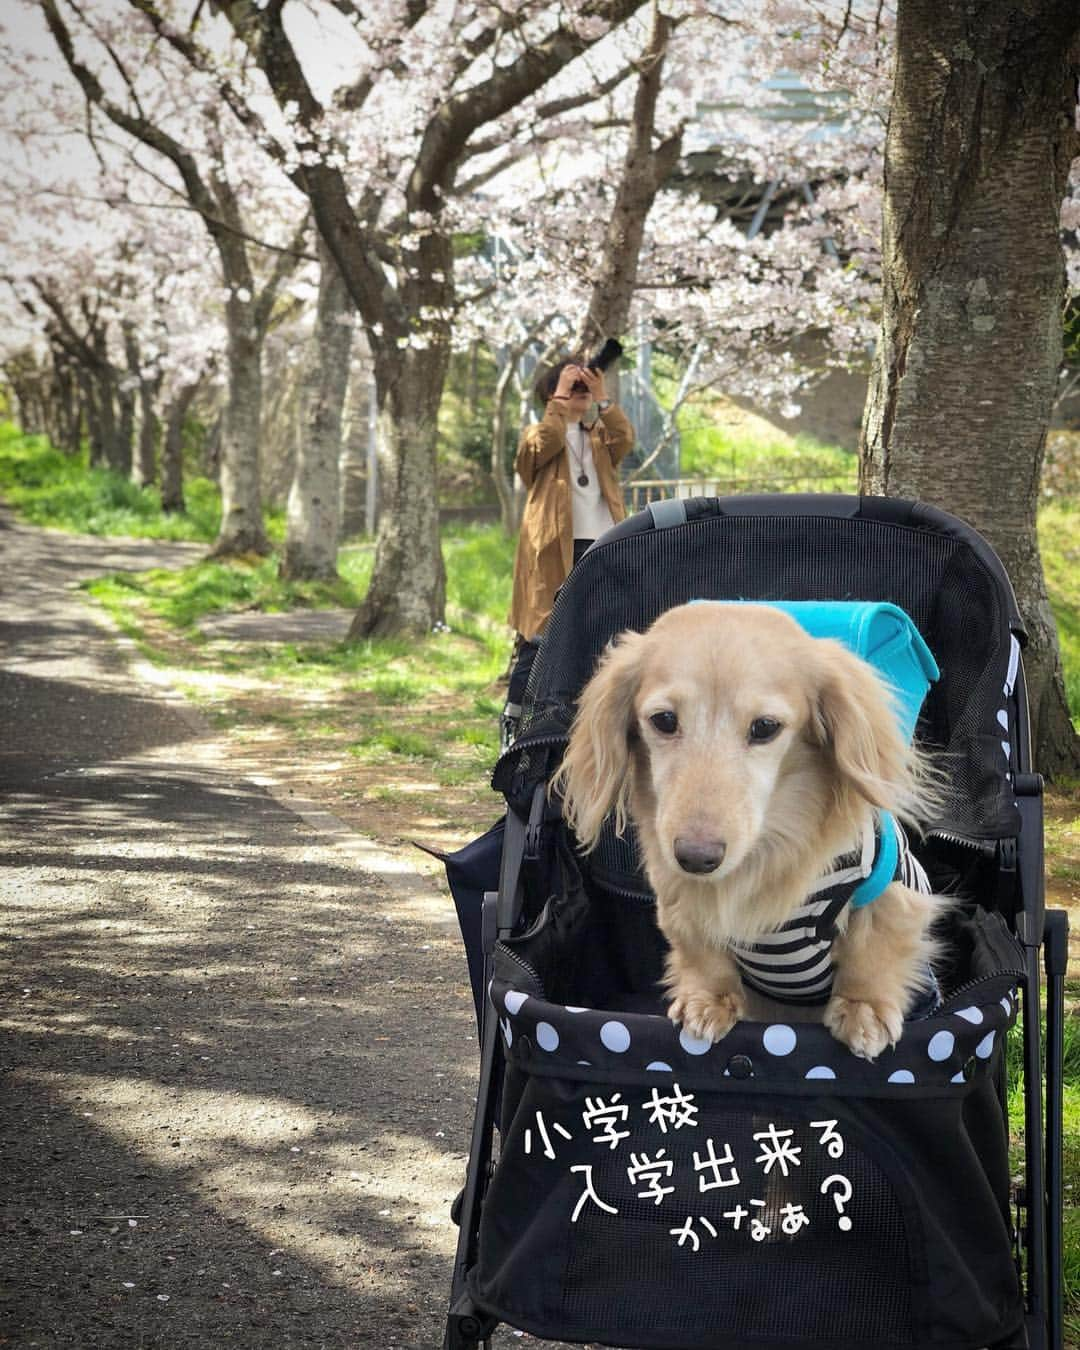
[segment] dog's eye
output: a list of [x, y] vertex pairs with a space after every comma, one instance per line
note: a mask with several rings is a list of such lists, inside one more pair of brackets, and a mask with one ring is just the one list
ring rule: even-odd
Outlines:
[[749, 740], [751, 744], [763, 744], [775, 738], [782, 728], [782, 723], [772, 717], [759, 717], [752, 722], [749, 731]]
[[653, 714], [648, 720], [657, 731], [666, 736], [672, 735], [678, 730], [678, 720], [674, 711], [666, 710]]

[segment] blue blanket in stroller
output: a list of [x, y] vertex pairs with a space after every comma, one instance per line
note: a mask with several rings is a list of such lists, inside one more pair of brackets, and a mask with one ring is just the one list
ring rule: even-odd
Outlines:
[[[838, 641], [873, 667], [886, 682], [895, 695], [895, 709], [904, 737], [910, 741], [930, 684], [939, 678], [940, 673], [933, 655], [910, 617], [898, 606], [883, 602], [844, 601], [769, 601], [747, 603], [765, 603], [790, 615], [813, 637]], [[734, 601], [695, 601], [699, 603], [730, 604]]]

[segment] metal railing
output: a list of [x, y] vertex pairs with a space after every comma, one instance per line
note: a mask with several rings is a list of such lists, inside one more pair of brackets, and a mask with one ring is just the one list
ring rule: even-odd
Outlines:
[[657, 479], [634, 481], [624, 484], [624, 496], [628, 512], [633, 514], [647, 507], [649, 503], [666, 499], [785, 492], [855, 493], [857, 489], [857, 470], [853, 467], [851, 471], [819, 474], [795, 473], [791, 474], [773, 473], [754, 476], [736, 476], [732, 475], [690, 479]]

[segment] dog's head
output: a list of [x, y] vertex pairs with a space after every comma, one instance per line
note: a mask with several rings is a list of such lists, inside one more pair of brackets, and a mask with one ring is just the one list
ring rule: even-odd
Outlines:
[[856, 826], [870, 805], [910, 816], [916, 793], [912, 755], [901, 737], [886, 688], [869, 666], [838, 643], [809, 636], [791, 617], [767, 606], [696, 603], [669, 610], [644, 634], [625, 632], [607, 652], [581, 695], [567, 750], [555, 787], [563, 793], [567, 818], [584, 847], [593, 847], [610, 810], [620, 834], [630, 813], [637, 824], [653, 885], [658, 886], [657, 872], [712, 879], [729, 876], [757, 852], [783, 849], [787, 857]]

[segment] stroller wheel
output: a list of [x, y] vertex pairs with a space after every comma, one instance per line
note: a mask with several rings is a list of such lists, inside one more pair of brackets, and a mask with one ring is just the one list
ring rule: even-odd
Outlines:
[[486, 1335], [481, 1339], [463, 1339], [460, 1325], [454, 1330], [448, 1328], [443, 1345], [443, 1350], [491, 1350], [492, 1344], [490, 1335]]

